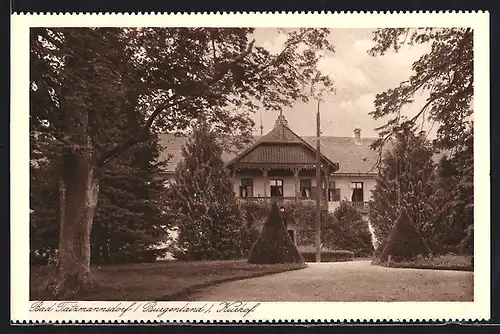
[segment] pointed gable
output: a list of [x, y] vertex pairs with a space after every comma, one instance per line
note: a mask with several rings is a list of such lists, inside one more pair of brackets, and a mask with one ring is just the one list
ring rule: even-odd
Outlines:
[[[280, 115], [277, 120], [273, 129], [235, 157], [228, 163], [228, 167], [238, 162], [247, 163], [284, 163], [307, 164], [314, 164], [316, 160], [316, 150], [310, 144], [305, 141], [290, 129], [284, 116]], [[321, 159], [329, 165], [334, 167], [334, 169], [338, 169], [338, 164], [334, 163], [322, 154]]]
[[281, 114], [277, 121], [274, 128], [260, 139], [260, 143], [293, 143], [302, 144], [304, 141], [290, 129], [287, 127], [287, 122]]

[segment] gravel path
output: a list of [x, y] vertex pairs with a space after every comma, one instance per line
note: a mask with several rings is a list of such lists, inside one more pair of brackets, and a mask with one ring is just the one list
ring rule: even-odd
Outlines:
[[336, 263], [309, 263], [306, 269], [225, 283], [199, 291], [190, 296], [189, 300], [210, 301], [234, 300], [243, 301], [379, 301], [473, 301], [473, 272], [388, 268], [372, 265], [367, 261], [353, 261]]

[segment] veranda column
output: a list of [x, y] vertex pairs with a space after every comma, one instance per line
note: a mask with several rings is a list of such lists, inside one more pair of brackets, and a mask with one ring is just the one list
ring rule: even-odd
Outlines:
[[296, 168], [292, 171], [294, 172], [294, 176], [295, 192], [295, 201], [298, 202], [299, 200], [299, 168]]
[[268, 169], [266, 168], [263, 169], [264, 185], [264, 196], [265, 198], [268, 197], [267, 194], [269, 181], [268, 178]]
[[325, 171], [325, 192], [324, 190], [325, 198], [325, 204], [327, 212], [328, 210], [328, 205], [329, 198], [328, 200], [329, 193], [328, 195], [329, 189], [330, 177], [328, 172], [328, 168], [326, 168]]
[[236, 168], [237, 167], [233, 166], [231, 168], [231, 173], [232, 185], [233, 191], [236, 195], [237, 196], [239, 195], [238, 191], [237, 191], [235, 186], [236, 182]]
[[325, 208], [325, 210], [328, 210], [328, 191], [329, 179], [328, 166], [325, 166], [323, 169], [323, 176], [322, 181], [324, 185], [324, 189], [322, 188], [321, 192], [323, 197], [323, 201]]

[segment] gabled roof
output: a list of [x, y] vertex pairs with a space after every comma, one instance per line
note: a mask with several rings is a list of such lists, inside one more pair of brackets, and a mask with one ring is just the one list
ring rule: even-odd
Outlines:
[[[305, 140], [299, 136], [288, 127], [286, 121], [284, 117], [280, 115], [273, 129], [265, 135], [257, 139], [245, 149], [244, 149], [233, 158], [227, 162], [228, 167], [242, 158], [259, 145], [263, 144], [290, 143], [297, 144], [301, 144], [305, 146], [310, 151], [315, 153], [316, 151], [313, 145]], [[326, 163], [337, 169], [339, 163], [335, 163], [320, 151], [322, 160], [326, 161]]]
[[[370, 146], [377, 138], [364, 138], [356, 139], [352, 137], [321, 136], [320, 151], [326, 160], [338, 162], [339, 166], [339, 170], [334, 174], [376, 174], [377, 170], [372, 167], [377, 163], [378, 152], [371, 149]], [[283, 127], [276, 127], [264, 136], [255, 136], [252, 142], [238, 154], [227, 151], [223, 152], [222, 159], [228, 164], [236, 158], [241, 157], [261, 143], [289, 142], [290, 143], [303, 143], [315, 152], [316, 140], [316, 136], [299, 136], [292, 131], [285, 123]], [[166, 168], [166, 172], [173, 172], [181, 159], [181, 148], [188, 138], [184, 137], [177, 137], [172, 134], [164, 134], [160, 136], [160, 144], [165, 146], [165, 150], [160, 154], [160, 159], [168, 161]], [[449, 155], [449, 152], [439, 152], [433, 157], [436, 162], [444, 155]]]
[[[354, 173], [368, 173], [372, 167], [376, 162], [378, 153], [370, 149], [369, 145], [377, 138], [363, 138], [358, 141], [350, 137], [342, 137], [322, 136], [320, 144], [321, 146], [321, 152], [325, 157], [331, 161], [337, 161], [339, 164], [339, 169], [335, 174]], [[181, 159], [181, 148], [188, 138], [184, 137], [177, 137], [172, 134], [164, 134], [160, 136], [160, 144], [165, 146], [165, 150], [161, 152], [160, 159], [165, 160], [169, 159], [165, 171], [170, 172], [174, 171]], [[313, 136], [307, 136], [302, 138], [308, 145], [314, 149], [317, 139]], [[227, 151], [223, 153], [223, 160], [228, 163], [238, 155]], [[254, 147], [265, 136], [255, 136], [253, 142], [247, 147]], [[372, 169], [371, 173], [377, 172]]]

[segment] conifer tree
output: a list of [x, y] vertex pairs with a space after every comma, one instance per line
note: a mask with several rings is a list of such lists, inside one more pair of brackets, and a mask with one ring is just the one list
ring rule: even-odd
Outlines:
[[[165, 190], [161, 180], [156, 177], [161, 164], [157, 162], [159, 147], [156, 135], [151, 134], [149, 140], [136, 147], [111, 163], [102, 175], [101, 186], [91, 237], [91, 263], [106, 263], [151, 261], [162, 255], [164, 249], [158, 249], [159, 242], [164, 239], [169, 224], [164, 218], [163, 212], [165, 208], [164, 197]], [[47, 263], [48, 258], [56, 259], [55, 255], [58, 249], [59, 219], [59, 200], [57, 170], [53, 160], [44, 158], [40, 159], [37, 154], [40, 149], [40, 138], [31, 140], [37, 148], [32, 155], [30, 200], [33, 211], [31, 215], [31, 238], [30, 249], [32, 263]]]
[[474, 214], [474, 202], [473, 179], [474, 175], [473, 148], [473, 136], [471, 132], [470, 134], [462, 144], [454, 150], [450, 156], [443, 156], [439, 162], [438, 167], [437, 186], [434, 199], [439, 209], [435, 218], [436, 224], [439, 224], [441, 228], [440, 246], [444, 252], [462, 252], [470, 254], [473, 252]]
[[139, 262], [152, 261], [165, 254], [165, 250], [159, 246], [167, 233], [168, 225], [163, 213], [166, 207], [165, 198], [165, 190], [162, 180], [156, 177], [160, 170], [162, 163], [158, 161], [159, 150], [158, 137], [154, 134], [150, 134], [150, 140], [142, 143], [132, 150], [112, 162], [103, 175], [96, 215], [93, 226], [91, 243], [92, 259], [93, 263]]
[[243, 252], [241, 243], [242, 221], [229, 172], [225, 167], [222, 158], [222, 149], [214, 133], [206, 122], [201, 121], [190, 138], [182, 148], [182, 159], [175, 172], [175, 181], [170, 192], [169, 207], [172, 212], [179, 233], [177, 243], [178, 251], [177, 258], [187, 260], [208, 260], [241, 258]]
[[432, 158], [434, 151], [430, 143], [423, 138], [414, 134], [408, 128], [397, 134], [393, 149], [387, 152], [383, 159], [382, 164], [375, 188], [374, 188], [370, 205], [370, 221], [374, 229], [380, 247], [384, 247], [387, 240], [394, 226], [394, 222], [398, 219], [403, 209], [407, 210], [410, 217], [417, 228], [431, 245], [436, 236], [434, 235], [435, 229], [433, 217], [436, 211], [433, 195], [435, 188], [434, 164]]
[[367, 255], [373, 253], [373, 246], [371, 236], [367, 222], [363, 220], [362, 216], [356, 208], [346, 201], [341, 201], [340, 205], [335, 210], [332, 215], [333, 224], [331, 224], [331, 232], [327, 234], [330, 238], [325, 238], [325, 243], [330, 244], [332, 247], [347, 250], [349, 250], [361, 255]]

